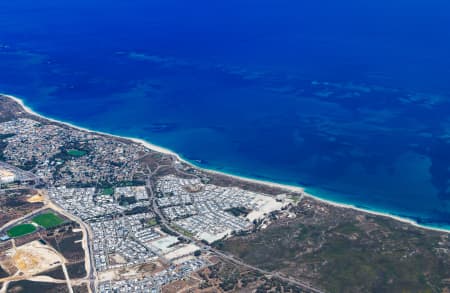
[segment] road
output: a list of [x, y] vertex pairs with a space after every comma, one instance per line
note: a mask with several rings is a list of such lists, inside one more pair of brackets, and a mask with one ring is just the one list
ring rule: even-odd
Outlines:
[[95, 287], [96, 289], [97, 283], [97, 274], [95, 273], [92, 244], [91, 241], [93, 233], [90, 229], [90, 227], [77, 217], [67, 212], [62, 208], [53, 202], [49, 201], [48, 206], [54, 210], [75, 222], [79, 224], [81, 229], [83, 233], [83, 247], [85, 251], [85, 262], [86, 270], [88, 273], [87, 279], [89, 283], [88, 289], [90, 293], [96, 292]]
[[306, 283], [287, 277], [285, 277], [277, 273], [272, 272], [261, 269], [246, 263], [239, 259], [231, 255], [226, 254], [216, 249], [197, 240], [182, 234], [172, 228], [164, 216], [159, 209], [156, 201], [156, 197], [154, 194], [152, 183], [152, 176], [153, 174], [148, 167], [149, 175], [146, 181], [146, 185], [150, 193], [152, 208], [155, 213], [161, 220], [161, 225], [164, 225], [169, 231], [173, 232], [177, 236], [185, 238], [201, 247], [203, 251], [208, 251], [221, 257], [233, 263], [247, 268], [258, 272], [264, 275], [268, 275], [297, 286], [305, 290], [316, 293], [325, 293], [318, 289], [313, 287]]
[[[86, 270], [88, 273], [88, 277], [84, 278], [89, 282], [89, 287], [90, 293], [95, 292], [96, 284], [97, 280], [93, 264], [94, 264], [91, 241], [92, 237], [92, 232], [89, 227], [82, 220], [67, 212], [62, 208], [50, 200], [46, 194], [43, 194], [44, 200], [44, 206], [29, 213], [19, 218], [13, 220], [7, 223], [0, 228], [0, 235], [5, 232], [10, 228], [18, 223], [23, 222], [33, 217], [37, 214], [45, 210], [50, 209], [54, 210], [62, 215], [75, 222], [79, 224], [83, 234], [83, 247], [85, 251], [85, 258]], [[63, 267], [63, 271], [67, 271], [64, 265]]]
[[[30, 267], [26, 267], [22, 270], [18, 270], [14, 275], [4, 278], [0, 278], [0, 282], [6, 282], [26, 280], [39, 282], [56, 283], [66, 283], [67, 287], [69, 293], [73, 293], [73, 290], [70, 277], [66, 265], [67, 261], [63, 255], [54, 248], [50, 246], [46, 245], [38, 244], [42, 246], [38, 248], [42, 251], [40, 253], [45, 250], [50, 256], [55, 256], [59, 259], [59, 263], [64, 274], [65, 280], [56, 279], [52, 277], [44, 275], [37, 275], [41, 272], [46, 270], [56, 268], [53, 266], [51, 267], [39, 268], [43, 271], [29, 271]], [[15, 242], [14, 240], [12, 241], [13, 247], [12, 246], [13, 254], [17, 254]], [[5, 285], [0, 292], [6, 291], [7, 285]], [[51, 265], [58, 264], [58, 262], [55, 262]], [[35, 269], [40, 267], [31, 267]], [[33, 249], [32, 247], [28, 249]]]
[[74, 293], [71, 283], [71, 279], [70, 279], [66, 264], [67, 261], [64, 256], [55, 249], [53, 247], [52, 249], [48, 248], [48, 250], [49, 250], [56, 254], [60, 259], [61, 265], [66, 281], [69, 292], [70, 293]]
[[[244, 262], [240, 259], [216, 249], [197, 240], [183, 234], [172, 228], [167, 220], [160, 210], [157, 204], [157, 198], [154, 192], [152, 182], [153, 174], [158, 172], [158, 170], [167, 165], [160, 165], [152, 172], [148, 166], [147, 167], [149, 174], [146, 180], [146, 186], [150, 195], [151, 205], [154, 212], [159, 218], [161, 222], [160, 224], [175, 235], [182, 237], [198, 245], [203, 250], [219, 256], [220, 257], [232, 263], [258, 272], [262, 274], [274, 277], [278, 279], [297, 286], [310, 292], [318, 293], [322, 293], [324, 292], [313, 287], [308, 284], [280, 274], [281, 273], [267, 271]], [[79, 224], [81, 229], [83, 232], [83, 245], [86, 252], [85, 259], [86, 269], [89, 275], [82, 280], [89, 282], [89, 290], [91, 293], [95, 291], [98, 281], [94, 266], [92, 243], [92, 236], [93, 234], [89, 226], [80, 219], [69, 213], [59, 206], [51, 201], [44, 194], [46, 203], [43, 207], [29, 214], [8, 223], [1, 227], [0, 231], [5, 230], [16, 223], [31, 217], [45, 209], [50, 208]], [[67, 269], [63, 263], [64, 274], [66, 277], [70, 292], [71, 290], [70, 281], [67, 273]], [[172, 161], [172, 166], [179, 172], [193, 177], [197, 177], [196, 175], [183, 172], [175, 167]]]

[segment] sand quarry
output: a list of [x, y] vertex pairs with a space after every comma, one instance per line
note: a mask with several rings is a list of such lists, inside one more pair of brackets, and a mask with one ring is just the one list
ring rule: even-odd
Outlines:
[[38, 241], [34, 241], [16, 248], [12, 248], [5, 253], [6, 258], [3, 260], [4, 264], [12, 265], [20, 273], [27, 276], [31, 276], [52, 269], [61, 265], [66, 260], [59, 254], [52, 247], [45, 245]]
[[42, 194], [40, 193], [42, 192], [39, 192], [35, 194], [28, 198], [27, 199], [28, 202], [31, 203], [40, 203], [44, 202], [44, 198]]

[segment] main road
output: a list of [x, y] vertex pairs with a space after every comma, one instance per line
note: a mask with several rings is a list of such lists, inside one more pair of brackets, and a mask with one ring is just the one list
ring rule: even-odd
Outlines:
[[75, 222], [79, 224], [83, 235], [83, 243], [85, 254], [85, 267], [88, 274], [87, 278], [85, 278], [89, 284], [88, 288], [90, 293], [96, 292], [97, 281], [97, 277], [94, 266], [93, 252], [91, 240], [93, 234], [89, 226], [82, 221], [82, 220], [66, 211], [61, 207], [47, 198], [46, 199], [48, 202], [47, 206]]
[[239, 259], [231, 255], [223, 253], [223, 252], [216, 249], [211, 246], [183, 234], [172, 228], [164, 216], [159, 209], [156, 201], [156, 197], [153, 190], [152, 180], [153, 172], [148, 167], [149, 175], [146, 181], [146, 185], [149, 191], [152, 205], [152, 209], [159, 218], [161, 222], [160, 224], [163, 225], [170, 231], [179, 237], [182, 237], [194, 243], [195, 243], [205, 251], [208, 251], [221, 257], [233, 263], [247, 268], [258, 272], [264, 275], [272, 276], [288, 283], [296, 285], [305, 290], [316, 293], [325, 293], [318, 289], [313, 287], [306, 283], [287, 277], [283, 276], [276, 272], [272, 272], [264, 270], [246, 263]]

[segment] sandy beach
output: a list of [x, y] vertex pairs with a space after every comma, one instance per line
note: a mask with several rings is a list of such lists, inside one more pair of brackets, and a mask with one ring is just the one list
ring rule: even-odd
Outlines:
[[230, 174], [200, 167], [184, 159], [179, 155], [169, 149], [158, 146], [142, 139], [111, 134], [82, 127], [47, 117], [36, 112], [25, 104], [20, 98], [6, 94], [0, 94], [13, 100], [22, 106], [25, 111], [32, 115], [34, 115], [47, 120], [66, 125], [76, 129], [93, 133], [96, 133], [115, 138], [127, 139], [134, 142], [142, 145], [154, 151], [162, 153], [176, 157], [177, 159], [202, 171], [231, 177], [236, 179], [268, 186], [275, 187], [298, 193], [302, 193], [303, 195], [336, 207], [347, 208], [374, 215], [392, 218], [392, 219], [413, 225], [420, 228], [442, 232], [446, 233], [450, 233], [450, 229], [446, 229], [427, 226], [419, 224], [413, 220], [386, 213], [378, 212], [367, 209], [360, 208], [350, 204], [340, 203], [324, 199], [305, 192], [304, 188], [300, 187], [261, 180]]

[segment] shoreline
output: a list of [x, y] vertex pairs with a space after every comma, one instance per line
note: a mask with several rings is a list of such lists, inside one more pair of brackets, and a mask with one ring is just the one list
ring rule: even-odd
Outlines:
[[289, 191], [303, 194], [305, 196], [326, 204], [336, 207], [350, 209], [361, 212], [377, 216], [387, 217], [397, 221], [409, 224], [422, 229], [437, 231], [437, 232], [450, 233], [450, 228], [448, 229], [422, 225], [411, 219], [384, 212], [373, 211], [373, 210], [357, 207], [351, 204], [337, 202], [319, 197], [309, 193], [305, 192], [305, 188], [298, 186], [284, 184], [263, 180], [240, 176], [210, 169], [198, 166], [193, 163], [188, 161], [172, 150], [153, 144], [143, 139], [117, 135], [78, 126], [71, 123], [62, 121], [39, 114], [25, 104], [22, 99], [11, 95], [0, 93], [0, 95], [7, 97], [19, 104], [23, 109], [27, 113], [53, 122], [65, 125], [72, 128], [87, 132], [99, 134], [114, 138], [125, 139], [141, 145], [151, 150], [173, 156], [178, 160], [202, 171], [206, 172], [234, 178], [240, 180], [282, 189]]

